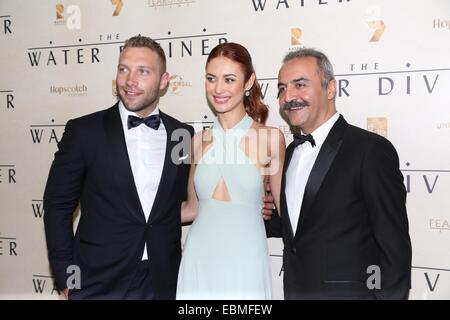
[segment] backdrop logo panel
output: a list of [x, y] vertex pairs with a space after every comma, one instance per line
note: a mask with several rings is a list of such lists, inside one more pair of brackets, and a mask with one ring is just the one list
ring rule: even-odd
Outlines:
[[[28, 293], [28, 299], [58, 299], [48, 265], [47, 250], [42, 222], [44, 215], [42, 192], [55, 149], [63, 134], [65, 120], [97, 111], [98, 107], [115, 101], [115, 73], [110, 67], [117, 64], [117, 57], [127, 37], [142, 33], [160, 42], [166, 53], [173, 75], [162, 104], [168, 113], [194, 126], [196, 131], [208, 128], [214, 123], [205, 98], [202, 77], [206, 57], [216, 45], [234, 37], [251, 51], [258, 72], [263, 97], [270, 106], [269, 123], [284, 132], [288, 143], [292, 141], [291, 128], [279, 115], [277, 99], [277, 75], [283, 53], [308, 45], [326, 52], [335, 67], [338, 86], [338, 109], [354, 124], [390, 138], [398, 151], [408, 197], [407, 202], [413, 251], [413, 266], [411, 299], [450, 299], [450, 258], [446, 250], [450, 239], [450, 215], [448, 211], [450, 183], [450, 154], [446, 147], [450, 126], [449, 108], [450, 66], [448, 62], [450, 20], [448, 0], [435, 0], [424, 6], [418, 1], [282, 0], [211, 1], [185, 0], [114, 0], [92, 1], [58, 0], [42, 5], [34, 3], [24, 6], [15, 0], [0, 0], [0, 39], [8, 50], [0, 50], [0, 62], [4, 80], [0, 85], [0, 115], [3, 131], [0, 140], [0, 193], [3, 207], [0, 240], [0, 297], [16, 298], [18, 293]], [[283, 299], [282, 240], [270, 238], [269, 242], [272, 267], [274, 299]], [[224, 19], [224, 13], [233, 13], [232, 19]], [[408, 32], [401, 32], [409, 20]], [[261, 26], [261, 32], [255, 32], [255, 25]], [[29, 25], [36, 32], [25, 32]], [[342, 36], [330, 36], [330, 30]]]
[[179, 8], [185, 6], [190, 6], [190, 5], [195, 3], [197, 1], [193, 0], [147, 0], [147, 4], [148, 6], [156, 9], [158, 8], [162, 8], [166, 7], [170, 8], [174, 7]]
[[295, 28], [291, 28], [291, 37], [290, 46], [288, 50], [290, 51], [294, 51], [301, 48], [301, 47], [305, 47], [302, 44], [301, 37], [303, 36], [303, 32], [301, 28], [297, 27], [293, 27]]
[[111, 0], [112, 5], [116, 6], [115, 7], [115, 9], [112, 15], [115, 16], [119, 16], [122, 9], [124, 5], [123, 0]]
[[436, 128], [439, 129], [450, 129], [450, 122], [440, 122], [436, 124]]
[[41, 295], [46, 294], [44, 295], [49, 295], [58, 294], [58, 292], [52, 276], [48, 275], [35, 275], [37, 274], [33, 275], [31, 279], [35, 295], [36, 294]]
[[5, 235], [4, 236], [2, 232], [0, 232], [0, 256], [3, 257], [17, 257], [18, 255], [18, 241], [16, 237], [13, 237]]
[[387, 138], [388, 132], [388, 127], [387, 118], [383, 117], [371, 117], [367, 118], [367, 130], [378, 134], [386, 138]]
[[53, 23], [57, 26], [67, 26], [68, 30], [81, 29], [81, 8], [77, 5], [68, 5], [66, 11], [64, 4], [58, 3], [55, 5], [56, 19]]
[[[407, 95], [420, 92], [421, 94], [425, 93], [432, 94], [436, 87], [440, 74], [436, 71], [431, 69], [429, 70], [415, 70], [399, 72], [392, 72], [392, 75], [386, 76], [382, 76], [378, 78], [378, 95], [388, 95], [394, 92], [399, 92]], [[406, 65], [408, 68], [411, 66], [408, 62]], [[405, 73], [405, 76], [401, 75]]]
[[185, 122], [185, 123], [190, 125], [194, 128], [195, 132], [197, 132], [211, 128], [214, 122], [212, 121], [204, 121], [201, 120], [197, 121]]
[[38, 144], [38, 145], [42, 143], [47, 144], [58, 144], [62, 137], [64, 130], [65, 125], [58, 124], [54, 124], [54, 119], [52, 119], [50, 124], [34, 124], [30, 125], [30, 131], [31, 137], [33, 144]]
[[192, 84], [181, 76], [179, 75], [172, 75], [170, 78], [169, 88], [168, 90], [169, 94], [176, 95], [178, 96], [183, 95], [184, 91], [192, 87]]
[[64, 19], [64, 5], [59, 3], [55, 5], [56, 16], [56, 20], [55, 23], [60, 24], [65, 22]]
[[[91, 64], [100, 63], [100, 46], [97, 44], [87, 44], [83, 45], [71, 44], [53, 46], [53, 41], [49, 41], [50, 46], [43, 46], [28, 48], [27, 53], [31, 67], [39, 67], [43, 68], [48, 67], [57, 67], [71, 65]], [[78, 42], [83, 42], [80, 38]]]
[[52, 85], [50, 87], [50, 92], [52, 95], [68, 97], [74, 97], [87, 96], [88, 94], [88, 87], [84, 84], [76, 84], [74, 85], [68, 85], [64, 86]]
[[13, 33], [12, 19], [11, 15], [4, 15], [0, 16], [0, 21], [2, 28], [2, 34], [5, 35], [9, 35]]
[[429, 221], [429, 228], [432, 230], [436, 230], [440, 232], [445, 231], [450, 231], [450, 224], [448, 220], [444, 218], [430, 218]]
[[291, 46], [294, 46], [301, 45], [301, 39], [300, 39], [302, 35], [302, 30], [299, 28], [291, 28]]
[[13, 184], [17, 183], [16, 178], [16, 166], [13, 164], [0, 164], [0, 184]]
[[253, 6], [252, 7], [255, 12], [262, 12], [267, 9], [271, 10], [288, 9], [296, 9], [305, 7], [318, 6], [323, 6], [331, 4], [342, 4], [351, 1], [349, 0], [313, 0], [315, 1], [306, 0], [308, 1], [302, 0], [249, 0]]
[[443, 29], [449, 31], [450, 31], [450, 19], [446, 19], [436, 18], [434, 19], [433, 20], [433, 28], [436, 29]]
[[15, 107], [14, 102], [14, 91], [12, 90], [0, 90], [0, 105], [1, 109], [12, 110], [14, 110]]
[[35, 200], [31, 200], [31, 205], [33, 217], [37, 219], [41, 219], [43, 217], [44, 213], [43, 204], [43, 200], [41, 199], [33, 199]]
[[[362, 78], [367, 79], [366, 88], [366, 93], [381, 96], [396, 95], [394, 96], [415, 95], [431, 95], [443, 87], [441, 79], [441, 72], [450, 70], [441, 68], [427, 69], [419, 68], [413, 69], [387, 70], [383, 71], [380, 67], [380, 63], [377, 62], [370, 64], [365, 63], [359, 64], [351, 63], [350, 68], [353, 73], [345, 74], [335, 74], [338, 79], [338, 95], [340, 98], [343, 94], [346, 96], [351, 96], [353, 87], [351, 82], [353, 77], [357, 77], [356, 82], [360, 82]], [[411, 63], [405, 63], [406, 68], [411, 68]]]
[[113, 97], [118, 97], [117, 89], [116, 80], [112, 80], [112, 93]]
[[[261, 95], [262, 99], [266, 99], [267, 96], [278, 97], [278, 90], [277, 86], [278, 78], [276, 77], [272, 77], [268, 78], [257, 78], [258, 82], [261, 88]], [[337, 93], [339, 97], [343, 95], [350, 96], [349, 88], [350, 80], [346, 79], [337, 79]], [[344, 76], [348, 76], [348, 74], [344, 75], [336, 75], [336, 78]], [[274, 111], [278, 112], [275, 108]]]
[[[448, 287], [449, 283], [449, 279], [448, 277], [450, 270], [440, 268], [424, 267], [412, 266], [413, 274], [419, 273], [417, 279], [422, 278], [420, 282], [418, 280], [416, 286], [423, 287], [422, 293], [421, 299], [434, 299], [432, 294], [439, 291], [439, 289], [443, 288]], [[441, 277], [442, 273], [445, 276]]]
[[381, 18], [381, 11], [380, 7], [372, 5], [367, 8], [368, 17], [367, 18], [367, 23], [370, 28], [374, 30], [374, 31], [370, 40], [368, 41], [373, 42], [378, 42], [382, 36], [386, 29], [386, 26]]
[[[406, 167], [409, 169], [403, 169], [402, 172], [404, 173], [405, 183], [406, 189], [408, 193], [419, 192], [431, 195], [434, 192], [438, 190], [443, 190], [441, 184], [441, 174], [450, 173], [450, 171], [443, 170], [427, 169], [416, 169], [410, 168], [411, 164], [410, 162], [406, 162]], [[446, 188], [448, 189], [448, 185]]]
[[203, 33], [181, 36], [171, 36], [172, 34], [169, 30], [168, 35], [172, 37], [154, 39], [160, 43], [168, 58], [183, 58], [195, 56], [207, 56], [216, 45], [227, 42], [226, 34], [225, 32], [215, 33], [206, 33], [207, 29], [203, 28]]

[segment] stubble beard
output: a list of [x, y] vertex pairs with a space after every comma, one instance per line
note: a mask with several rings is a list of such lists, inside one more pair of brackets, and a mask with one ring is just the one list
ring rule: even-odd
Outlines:
[[128, 103], [127, 102], [122, 95], [118, 87], [117, 89], [117, 93], [120, 100], [123, 104], [126, 109], [131, 112], [138, 113], [147, 109], [151, 108], [151, 106], [153, 106], [152, 111], [154, 110], [157, 104], [157, 102], [159, 98], [159, 92], [152, 94], [149, 96], [145, 97], [143, 101], [137, 103], [136, 105], [132, 106]]

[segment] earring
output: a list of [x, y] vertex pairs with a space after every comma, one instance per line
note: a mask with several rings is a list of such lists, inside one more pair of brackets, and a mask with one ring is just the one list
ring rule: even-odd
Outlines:
[[245, 95], [247, 98], [250, 94], [249, 90], [245, 90]]

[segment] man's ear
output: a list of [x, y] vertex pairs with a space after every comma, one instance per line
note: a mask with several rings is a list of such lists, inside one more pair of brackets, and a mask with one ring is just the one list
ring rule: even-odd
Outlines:
[[327, 88], [327, 96], [328, 100], [334, 100], [336, 96], [336, 89], [337, 83], [335, 79], [333, 79], [329, 81]]
[[168, 72], [164, 72], [166, 73], [162, 74], [160, 84], [160, 90], [164, 90], [167, 86], [169, 84], [170, 76]]

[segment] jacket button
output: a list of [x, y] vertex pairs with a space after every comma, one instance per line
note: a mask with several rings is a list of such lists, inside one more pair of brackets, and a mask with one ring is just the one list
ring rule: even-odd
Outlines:
[[296, 254], [296, 250], [297, 252], [296, 247], [292, 247], [291, 250], [292, 253], [295, 254]]

